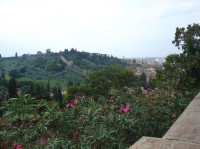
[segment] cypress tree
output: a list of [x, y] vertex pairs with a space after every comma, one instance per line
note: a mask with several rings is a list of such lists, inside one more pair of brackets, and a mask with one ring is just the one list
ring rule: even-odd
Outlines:
[[50, 99], [50, 86], [49, 79], [48, 79], [46, 91], [46, 96], [45, 98], [48, 102]]
[[60, 87], [57, 91], [58, 100], [59, 104], [59, 107], [62, 108], [63, 98], [62, 93]]
[[16, 80], [13, 78], [12, 77], [9, 81], [8, 87], [9, 95], [10, 98], [16, 97], [17, 93], [16, 95]]

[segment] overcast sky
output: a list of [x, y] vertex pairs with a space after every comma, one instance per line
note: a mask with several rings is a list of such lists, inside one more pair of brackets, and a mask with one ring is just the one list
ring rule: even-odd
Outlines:
[[45, 52], [47, 48], [54, 52], [62, 51], [65, 49], [75, 48], [79, 51], [83, 51], [108, 54], [121, 58], [122, 57], [128, 58], [135, 57], [164, 57], [170, 54], [180, 52], [172, 43], [176, 27], [185, 27], [189, 24], [196, 23], [200, 23], [200, 0], [0, 0], [0, 53], [3, 57], [10, 56], [14, 56], [16, 51], [18, 55], [27, 54], [35, 54], [39, 51]]

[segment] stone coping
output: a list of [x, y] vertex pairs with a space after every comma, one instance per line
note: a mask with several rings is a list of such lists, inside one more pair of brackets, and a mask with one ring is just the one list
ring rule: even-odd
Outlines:
[[138, 141], [134, 144], [134, 145], [129, 148], [130, 149], [200, 149], [200, 144], [193, 143], [189, 142], [187, 142], [176, 140], [172, 140], [160, 138], [147, 137], [143, 137]]

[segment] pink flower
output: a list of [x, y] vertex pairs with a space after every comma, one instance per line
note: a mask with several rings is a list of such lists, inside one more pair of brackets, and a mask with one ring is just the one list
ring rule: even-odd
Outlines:
[[71, 100], [71, 104], [75, 105], [79, 102], [77, 100]]
[[130, 105], [128, 104], [127, 103], [126, 108], [130, 109]]
[[15, 149], [18, 147], [18, 144], [14, 144], [13, 147]]
[[123, 111], [124, 113], [128, 113], [129, 111], [129, 109], [128, 108], [124, 108]]
[[74, 109], [75, 109], [75, 105], [71, 104], [71, 108]]
[[146, 90], [145, 91], [145, 92], [147, 96], [149, 92]]
[[124, 107], [120, 107], [119, 111], [120, 109], [120, 112], [124, 113], [128, 113], [130, 110], [130, 105], [128, 104]]
[[78, 99], [81, 99], [81, 96], [77, 96]]
[[110, 103], [113, 103], [115, 101], [113, 97], [112, 96], [109, 100]]
[[42, 144], [46, 144], [47, 143], [47, 139], [46, 135], [43, 135], [42, 138]]
[[155, 102], [154, 101], [152, 98], [148, 101], [151, 103]]
[[121, 106], [119, 110], [121, 111], [119, 112], [121, 112], [125, 111], [124, 110], [123, 106], [122, 108]]
[[15, 144], [13, 145], [14, 149], [23, 149], [23, 145], [21, 144]]
[[149, 92], [149, 95], [152, 96], [152, 92]]
[[173, 119], [176, 119], [177, 118], [176, 114], [174, 114], [170, 117]]
[[77, 107], [75, 105], [79, 102], [76, 100], [71, 100], [70, 102], [72, 103], [68, 103], [66, 106], [67, 110], [69, 108], [75, 109]]
[[153, 90], [151, 88], [147, 88], [147, 91], [150, 92]]
[[147, 88], [145, 91], [146, 95], [149, 95], [147, 94], [152, 95], [151, 91], [152, 93], [152, 89], [151, 88]]
[[71, 107], [71, 104], [67, 104], [66, 107], [67, 109]]
[[69, 103], [69, 104], [66, 105], [66, 108], [69, 109], [70, 108], [75, 109], [75, 105]]

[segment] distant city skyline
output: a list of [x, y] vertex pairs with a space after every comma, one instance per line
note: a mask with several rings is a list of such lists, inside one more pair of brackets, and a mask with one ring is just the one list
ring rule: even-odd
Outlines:
[[170, 54], [182, 52], [172, 44], [176, 27], [187, 27], [188, 24], [199, 23], [200, 21], [200, 0], [170, 0], [166, 1], [156, 0], [143, 0], [139, 1], [133, 0], [83, 0], [8, 0], [0, 0], [0, 54], [4, 57], [14, 56], [17, 51], [19, 56], [23, 54], [35, 54], [39, 51], [44, 52], [49, 48], [53, 52], [58, 52], [67, 49], [75, 48], [79, 51], [83, 51], [93, 53], [98, 53], [112, 55], [119, 58], [160, 57], [165, 57]]

